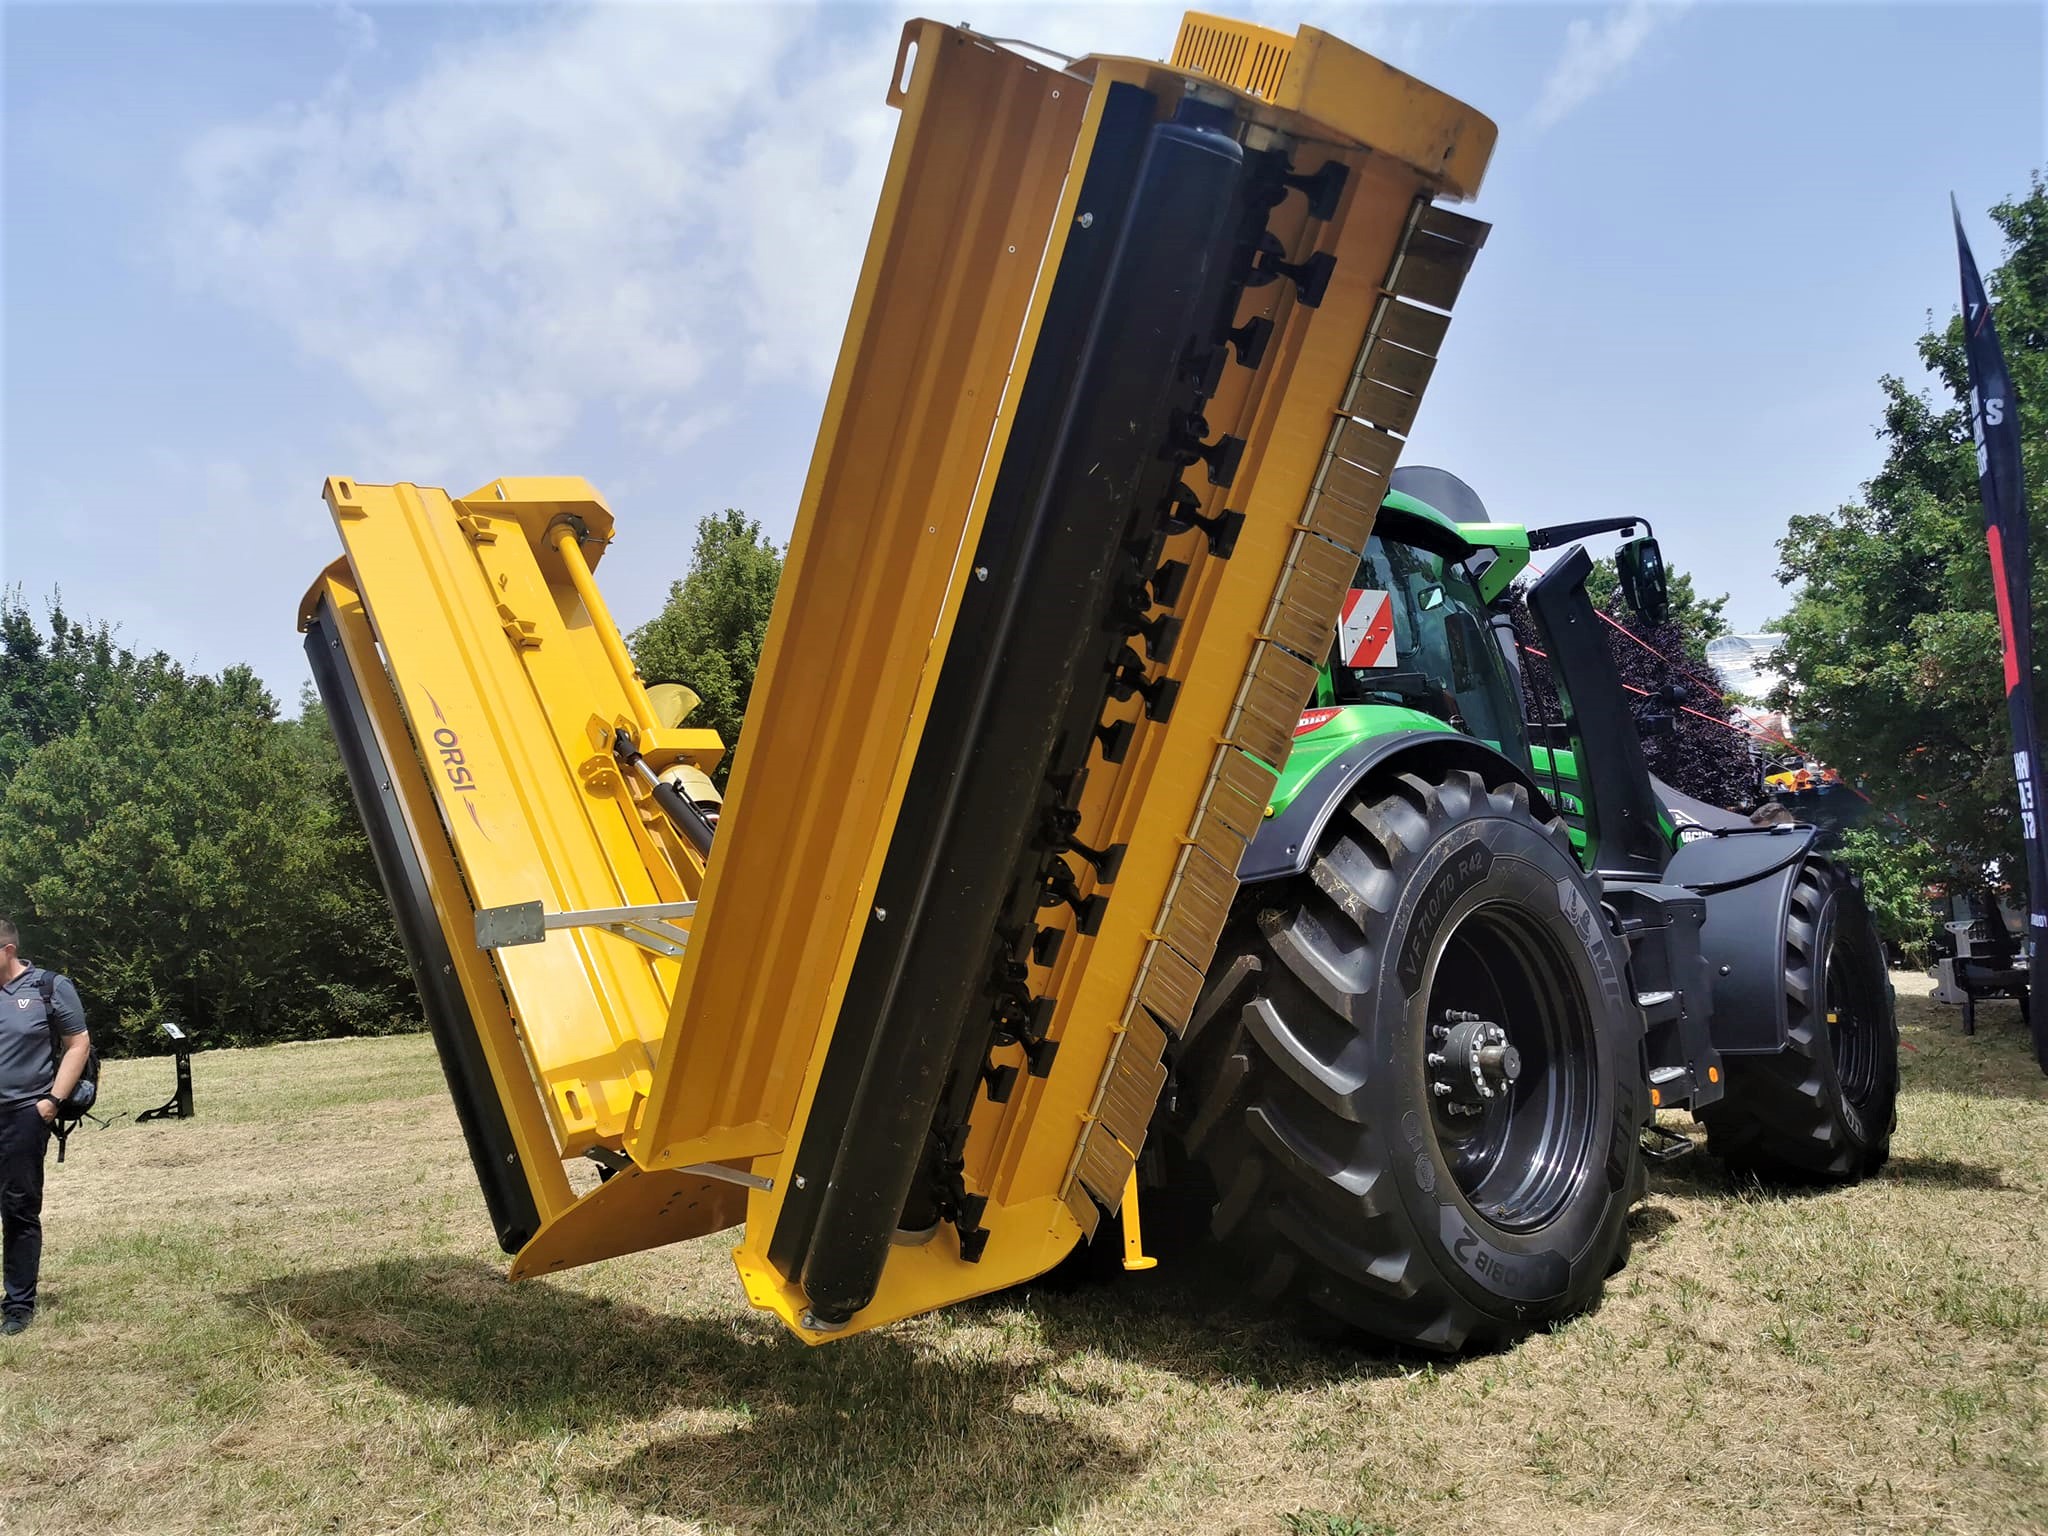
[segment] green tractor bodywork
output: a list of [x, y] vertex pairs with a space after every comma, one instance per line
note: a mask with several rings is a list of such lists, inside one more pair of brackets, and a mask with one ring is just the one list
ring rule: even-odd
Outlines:
[[[1376, 674], [1344, 668], [1333, 650], [1320, 667], [1314, 704], [1304, 713], [1266, 814], [1276, 818], [1333, 763], [1373, 741], [1414, 733], [1461, 735], [1484, 742], [1529, 773], [1566, 820], [1576, 851], [1586, 851], [1585, 810], [1574, 752], [1531, 743], [1524, 720], [1519, 685], [1500, 647], [1490, 642], [1499, 622], [1498, 605], [1531, 562], [1530, 530], [1520, 524], [1457, 523], [1416, 497], [1395, 489], [1385, 497], [1378, 526], [1360, 568], [1359, 585], [1375, 584], [1390, 594], [1398, 662]], [[1663, 832], [1676, 844], [1680, 825], [1667, 816]]]
[[[1467, 487], [1439, 471], [1421, 470], [1419, 482], [1478, 515], [1459, 521], [1402, 487], [1398, 470], [1355, 578], [1360, 602], [1374, 606], [1378, 632], [1339, 630], [1239, 878], [1249, 887], [1309, 874], [1338, 814], [1377, 785], [1431, 783], [1461, 772], [1519, 784], [1539, 818], [1556, 817], [1621, 936], [1655, 930], [1667, 938], [1636, 942], [1639, 995], [1676, 1010], [1668, 1028], [1647, 1028], [1644, 1066], [1655, 1106], [1703, 1109], [1724, 1097], [1723, 1054], [1763, 1058], [1784, 1052], [1795, 1021], [1782, 998], [1804, 984], [1781, 974], [1794, 895], [1807, 865], [1829, 884], [1854, 882], [1813, 853], [1813, 828], [1787, 828], [1781, 838], [1757, 837], [1745, 817], [1692, 800], [1650, 776], [1624, 691], [1584, 584], [1591, 561], [1577, 541], [1599, 533], [1647, 532], [1647, 520], [1614, 518], [1536, 529], [1491, 521]], [[1510, 587], [1546, 548], [1560, 551], [1527, 593], [1557, 688], [1570, 747], [1532, 743], [1506, 599]], [[1655, 539], [1639, 535], [1616, 556], [1622, 594], [1640, 616], [1661, 619], [1667, 598]], [[1689, 1005], [1680, 973], [1696, 973]]]

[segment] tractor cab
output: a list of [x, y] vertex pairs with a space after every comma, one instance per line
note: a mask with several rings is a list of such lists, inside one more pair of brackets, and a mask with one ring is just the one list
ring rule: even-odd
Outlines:
[[[1397, 468], [1352, 583], [1318, 681], [1313, 706], [1301, 717], [1294, 752], [1282, 769], [1273, 801], [1276, 815], [1287, 809], [1295, 793], [1340, 759], [1357, 761], [1370, 745], [1419, 732], [1454, 734], [1482, 742], [1529, 777], [1564, 818], [1574, 846], [1583, 856], [1589, 848], [1589, 794], [1576, 753], [1552, 731], [1531, 730], [1521, 674], [1522, 660], [1505, 600], [1512, 582], [1529, 569], [1532, 551], [1559, 548], [1601, 533], [1630, 534], [1615, 556], [1617, 582], [1630, 609], [1648, 622], [1661, 622], [1669, 607], [1662, 556], [1644, 518], [1608, 518], [1535, 528], [1493, 521], [1477, 495], [1458, 478], [1433, 467]], [[1637, 801], [1619, 819], [1653, 827], [1659, 842], [1675, 847], [1688, 820], [1632, 791], [1632, 773], [1622, 773], [1612, 798]]]
[[1327, 708], [1376, 707], [1425, 715], [1459, 733], [1477, 737], [1526, 769], [1532, 762], [1518, 684], [1495, 632], [1495, 616], [1472, 564], [1498, 564], [1498, 550], [1473, 544], [1456, 525], [1413, 497], [1391, 492], [1359, 565], [1318, 689], [1318, 703]]

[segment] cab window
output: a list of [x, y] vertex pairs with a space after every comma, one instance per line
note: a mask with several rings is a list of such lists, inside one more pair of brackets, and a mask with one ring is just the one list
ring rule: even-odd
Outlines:
[[[1331, 689], [1337, 704], [1396, 704], [1434, 716], [1460, 731], [1487, 742], [1526, 767], [1529, 757], [1518, 688], [1505, 662], [1486, 607], [1462, 561], [1449, 561], [1414, 546], [1387, 541], [1376, 535], [1369, 542], [1353, 585], [1368, 594], [1386, 593], [1386, 617], [1391, 618], [1391, 647], [1384, 643], [1382, 630], [1361, 643], [1363, 620], [1340, 633], [1330, 656]], [[1369, 656], [1378, 664], [1362, 666], [1348, 664], [1351, 655]], [[1354, 606], [1361, 612], [1378, 602], [1370, 595]]]

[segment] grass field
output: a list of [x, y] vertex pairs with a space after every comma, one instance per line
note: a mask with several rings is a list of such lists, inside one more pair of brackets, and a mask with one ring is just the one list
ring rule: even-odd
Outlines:
[[[2009, 1005], [1990, 1005], [1973, 1041], [1901, 975], [1905, 1086], [1893, 1163], [1863, 1188], [1786, 1196], [1736, 1186], [1702, 1157], [1656, 1179], [1635, 1220], [1635, 1254], [1598, 1311], [1504, 1353], [1439, 1365], [1334, 1344], [1236, 1304], [1228, 1283], [1186, 1262], [1081, 1292], [1009, 1294], [811, 1352], [745, 1307], [720, 1238], [517, 1287], [504, 1282], [428, 1042], [418, 1037], [205, 1054], [197, 1062], [199, 1120], [81, 1132], [65, 1167], [51, 1167], [44, 1313], [28, 1336], [0, 1343], [0, 1532], [951, 1531], [1380, 1533], [1438, 1531], [2018, 1531], [2048, 1528], [2042, 1371], [2048, 1348], [2048, 1102]], [[132, 1112], [169, 1091], [168, 1062], [117, 1063], [109, 1106]]]

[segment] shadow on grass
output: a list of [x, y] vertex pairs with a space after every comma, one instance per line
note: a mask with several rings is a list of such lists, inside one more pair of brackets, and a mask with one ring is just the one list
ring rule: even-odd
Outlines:
[[[1052, 1273], [1014, 1289], [964, 1303], [951, 1310], [999, 1321], [1009, 1309], [1027, 1309], [1045, 1343], [1065, 1360], [1093, 1356], [1136, 1364], [1210, 1386], [1251, 1387], [1273, 1392], [1295, 1392], [1429, 1371], [1442, 1377], [1478, 1368], [1515, 1345], [1469, 1345], [1455, 1356], [1392, 1345], [1311, 1306], [1269, 1302], [1252, 1293], [1239, 1266], [1207, 1240], [1200, 1220], [1163, 1199], [1146, 1212], [1147, 1250], [1160, 1261], [1157, 1269], [1133, 1273], [1120, 1269], [1121, 1233], [1112, 1217], [1094, 1240]], [[1632, 1218], [1632, 1235], [1639, 1245], [1655, 1243], [1669, 1217], [1652, 1212], [1647, 1228]]]
[[[1785, 1200], [1800, 1200], [1837, 1194], [1853, 1185], [1823, 1179], [1765, 1178], [1747, 1170], [1734, 1168], [1702, 1152], [1669, 1164], [1651, 1168], [1648, 1193], [1712, 1197], [1759, 1195]], [[1892, 1181], [1941, 1188], [2025, 1192], [2021, 1187], [2008, 1183], [1998, 1168], [1944, 1158], [1894, 1155], [1874, 1177], [1875, 1182]]]
[[1942, 1188], [1984, 1190], [2026, 1193], [2022, 1187], [2007, 1182], [1999, 1169], [1938, 1157], [1893, 1156], [1877, 1178]]
[[265, 1281], [237, 1300], [410, 1398], [465, 1405], [487, 1426], [523, 1439], [547, 1439], [644, 1423], [680, 1410], [691, 1427], [569, 1482], [649, 1512], [713, 1524], [796, 1530], [899, 1527], [1020, 1531], [1038, 1528], [1135, 1474], [1141, 1458], [1079, 1421], [1048, 1385], [1052, 1364], [1035, 1351], [1013, 1358], [963, 1358], [877, 1333], [810, 1350], [765, 1318], [675, 1316], [533, 1280], [514, 1285], [474, 1260], [401, 1259]]
[[1251, 1385], [1269, 1391], [1294, 1391], [1399, 1374], [1430, 1362], [1447, 1369], [1443, 1359], [1394, 1349], [1310, 1312], [1276, 1307], [1251, 1295], [1230, 1263], [1212, 1250], [1148, 1243], [1160, 1266], [1150, 1271], [1124, 1272], [1114, 1263], [1085, 1263], [1079, 1275], [1056, 1275], [964, 1304], [989, 1317], [1020, 1306], [1029, 1311], [1048, 1347], [1064, 1358], [1095, 1356], [1139, 1365], [1212, 1386]]
[[1650, 1203], [1646, 1200], [1633, 1208], [1629, 1216], [1629, 1228], [1631, 1244], [1631, 1262], [1636, 1261], [1655, 1251], [1670, 1230], [1679, 1224], [1679, 1217], [1665, 1206]]

